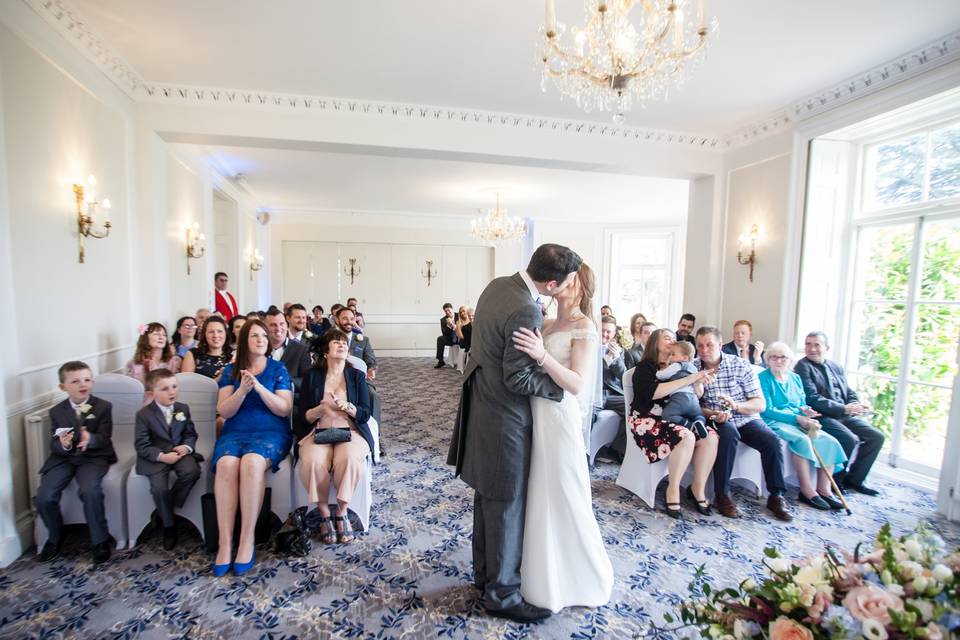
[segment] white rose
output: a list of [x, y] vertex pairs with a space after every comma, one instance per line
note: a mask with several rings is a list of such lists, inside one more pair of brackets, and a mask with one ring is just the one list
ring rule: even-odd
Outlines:
[[178, 421], [185, 421], [186, 419], [185, 414], [182, 412], [177, 412], [174, 417]]
[[953, 578], [953, 573], [950, 568], [943, 564], [936, 564], [933, 569], [933, 575], [939, 582], [951, 582]]
[[921, 618], [925, 623], [933, 617], [934, 608], [932, 603], [926, 600], [910, 599], [906, 602], [915, 608], [920, 612]]
[[864, 619], [862, 622], [862, 633], [864, 637], [873, 640], [888, 640], [888, 634], [883, 625], [875, 619]]
[[751, 578], [747, 578], [743, 584], [743, 589], [747, 591], [752, 591], [757, 588], [757, 583]]
[[785, 573], [789, 571], [791, 566], [790, 562], [786, 558], [771, 558], [767, 560], [767, 565], [770, 570], [775, 573]]
[[737, 619], [734, 624], [733, 634], [736, 640], [745, 640], [753, 637], [759, 634], [761, 630], [760, 625], [753, 621]]
[[915, 560], [923, 556], [923, 546], [914, 538], [908, 538], [904, 544], [904, 548], [909, 556]]
[[912, 581], [911, 585], [913, 589], [917, 593], [923, 593], [927, 589], [929, 585], [929, 581], [923, 576], [918, 576]]
[[80, 412], [84, 414], [88, 412], [92, 409], [91, 405], [87, 403], [84, 403], [79, 406]]
[[900, 597], [904, 596], [904, 589], [900, 584], [896, 583], [893, 583], [885, 585], [885, 590], [889, 593], [895, 596]]
[[923, 567], [919, 563], [912, 561], [905, 561], [900, 564], [900, 573], [906, 578], [911, 579], [922, 574]]

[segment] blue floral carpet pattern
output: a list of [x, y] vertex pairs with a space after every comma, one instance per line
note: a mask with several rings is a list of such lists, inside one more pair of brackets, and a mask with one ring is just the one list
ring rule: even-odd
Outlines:
[[960, 530], [935, 516], [934, 495], [875, 477], [871, 482], [884, 492], [881, 498], [850, 497], [853, 516], [794, 507], [795, 520], [787, 525], [768, 518], [761, 503], [744, 493], [737, 496], [744, 518], [702, 517], [686, 508], [684, 521], [676, 521], [646, 507], [640, 500], [615, 484], [618, 466], [600, 463], [592, 470], [595, 511], [616, 573], [613, 599], [600, 609], [568, 609], [539, 625], [519, 625], [484, 615], [477, 591], [471, 585], [472, 491], [453, 477], [444, 461], [462, 379], [453, 369], [434, 370], [430, 359], [384, 359], [378, 370], [377, 387], [383, 398], [383, 437], [387, 454], [375, 471], [371, 527], [348, 546], [323, 546], [317, 541], [309, 558], [280, 557], [267, 545], [260, 546], [254, 571], [242, 577], [213, 578], [198, 535], [184, 530], [178, 550], [165, 553], [155, 537], [149, 537], [132, 550], [117, 552], [106, 565], [94, 569], [84, 542], [68, 542], [62, 556], [50, 564], [38, 564], [31, 551], [0, 573], [0, 636], [16, 638], [514, 638], [632, 638], [641, 636], [686, 596], [686, 586], [698, 565], [707, 565], [710, 581], [719, 585], [761, 575], [762, 548], [773, 544], [796, 556], [817, 551], [829, 542], [847, 547], [869, 540], [882, 523], [889, 520], [898, 534], [912, 529], [919, 520], [929, 520], [951, 543], [960, 540]]

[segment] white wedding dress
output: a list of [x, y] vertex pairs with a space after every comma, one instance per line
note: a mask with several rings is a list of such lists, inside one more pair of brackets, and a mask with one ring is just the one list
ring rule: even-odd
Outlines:
[[[587, 411], [592, 411], [593, 370], [587, 377], [585, 391], [577, 397], [565, 391], [561, 403], [537, 397], [531, 398], [533, 421], [532, 453], [528, 483], [521, 571], [521, 594], [528, 603], [556, 612], [567, 606], [597, 607], [606, 604], [612, 595], [613, 572], [592, 507], [591, 487], [582, 428]], [[572, 340], [590, 340], [596, 345], [599, 339], [595, 330], [554, 332], [544, 337], [545, 348], [561, 364], [570, 368]]]

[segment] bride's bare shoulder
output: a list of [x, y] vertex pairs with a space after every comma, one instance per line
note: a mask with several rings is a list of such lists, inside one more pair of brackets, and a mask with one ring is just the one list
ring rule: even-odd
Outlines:
[[592, 319], [586, 316], [584, 316], [575, 322], [572, 328], [579, 331], [590, 330], [596, 330], [596, 326]]

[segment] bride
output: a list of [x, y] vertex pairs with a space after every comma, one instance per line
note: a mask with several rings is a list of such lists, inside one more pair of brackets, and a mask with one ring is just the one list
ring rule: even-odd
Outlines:
[[557, 319], [545, 323], [543, 335], [522, 328], [513, 338], [516, 348], [532, 357], [565, 392], [560, 403], [532, 396], [533, 428], [532, 450], [528, 484], [521, 569], [521, 595], [531, 604], [549, 609], [555, 613], [567, 606], [601, 606], [610, 600], [614, 575], [592, 508], [591, 488], [583, 435], [584, 422], [592, 407], [599, 355], [597, 327], [590, 318], [595, 282], [592, 270], [583, 263], [573, 283], [555, 296], [558, 306]]

